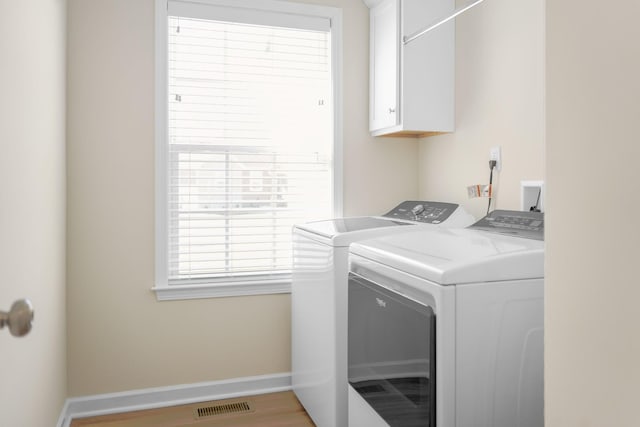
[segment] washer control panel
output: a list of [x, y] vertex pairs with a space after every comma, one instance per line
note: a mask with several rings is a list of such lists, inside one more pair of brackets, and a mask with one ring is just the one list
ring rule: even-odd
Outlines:
[[538, 240], [544, 240], [544, 214], [540, 212], [510, 211], [503, 210], [495, 210], [468, 228], [478, 229], [491, 232]]
[[443, 222], [458, 208], [458, 204], [428, 201], [405, 201], [383, 216], [394, 219], [414, 221], [425, 223], [438, 224]]

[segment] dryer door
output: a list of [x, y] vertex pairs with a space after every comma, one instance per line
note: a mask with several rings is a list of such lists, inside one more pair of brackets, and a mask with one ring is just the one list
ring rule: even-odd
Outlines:
[[349, 277], [348, 316], [348, 375], [350, 386], [391, 426], [436, 426], [436, 389], [436, 317], [432, 307], [415, 302], [361, 277], [352, 273]]

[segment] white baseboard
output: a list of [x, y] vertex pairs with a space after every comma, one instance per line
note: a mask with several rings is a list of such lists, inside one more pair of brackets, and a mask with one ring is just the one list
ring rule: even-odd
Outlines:
[[291, 373], [276, 374], [250, 377], [237, 378], [226, 380], [165, 387], [136, 390], [115, 393], [76, 397], [67, 399], [57, 423], [56, 427], [69, 427], [72, 419], [93, 416], [179, 405], [205, 401], [226, 399], [245, 396], [292, 390]]

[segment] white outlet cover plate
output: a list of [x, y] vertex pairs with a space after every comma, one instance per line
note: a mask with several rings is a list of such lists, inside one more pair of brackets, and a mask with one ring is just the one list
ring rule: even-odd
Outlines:
[[501, 148], [500, 146], [490, 147], [489, 158], [489, 160], [496, 160], [496, 169], [497, 171], [501, 171], [502, 166], [501, 153]]

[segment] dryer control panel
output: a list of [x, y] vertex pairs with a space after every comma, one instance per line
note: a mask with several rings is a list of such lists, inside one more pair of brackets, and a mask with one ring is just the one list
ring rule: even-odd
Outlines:
[[451, 203], [428, 201], [405, 201], [383, 216], [390, 218], [404, 220], [415, 221], [423, 223], [439, 224], [445, 221], [457, 209], [459, 205]]
[[540, 212], [510, 211], [505, 210], [495, 210], [468, 228], [481, 230], [518, 237], [540, 240], [544, 240], [544, 214]]

